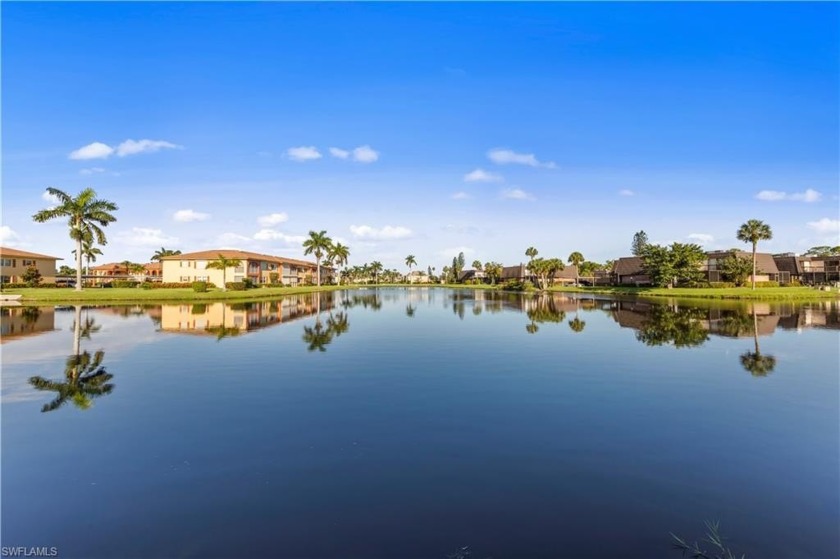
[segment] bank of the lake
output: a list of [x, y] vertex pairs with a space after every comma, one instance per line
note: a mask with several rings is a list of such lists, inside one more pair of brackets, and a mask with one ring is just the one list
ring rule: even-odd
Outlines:
[[[4, 290], [2, 294], [21, 295], [21, 302], [69, 303], [86, 302], [182, 302], [203, 301], [254, 300], [343, 289], [399, 288], [418, 289], [426, 288], [501, 290], [501, 285], [425, 284], [381, 284], [373, 285], [282, 287], [264, 287], [240, 291], [223, 291], [216, 289], [200, 294], [188, 288], [141, 289], [137, 288], [88, 288], [80, 292], [71, 289], [23, 288]], [[746, 300], [815, 300], [840, 299], [840, 293], [835, 289], [829, 292], [807, 287], [745, 288], [657, 288], [614, 286], [590, 287], [557, 287], [548, 290], [554, 292], [584, 293], [642, 297], [656, 297]]]

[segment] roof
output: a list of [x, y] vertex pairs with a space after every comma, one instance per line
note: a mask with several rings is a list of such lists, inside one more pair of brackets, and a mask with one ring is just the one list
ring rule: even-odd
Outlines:
[[554, 276], [555, 279], [577, 279], [578, 275], [578, 271], [576, 265], [566, 265], [563, 270], [557, 271]]
[[503, 267], [501, 274], [501, 279], [521, 279], [527, 277], [527, 274], [524, 263], [519, 265]]
[[149, 270], [161, 270], [162, 266], [161, 263], [157, 262], [151, 262], [153, 263], [149, 263], [143, 264], [144, 269], [148, 271]]
[[777, 267], [780, 272], [787, 272], [793, 275], [799, 275], [802, 271], [802, 258], [791, 256], [773, 256], [774, 260]]
[[[280, 263], [293, 264], [301, 266], [314, 267], [317, 265], [313, 262], [290, 258], [252, 252], [232, 249], [214, 249], [208, 250], [162, 257], [159, 260], [164, 261], [197, 260], [212, 260], [217, 259], [219, 255], [229, 259], [256, 260]], [[322, 265], [322, 269], [327, 267]]]
[[[774, 274], [779, 272], [779, 270], [772, 254], [768, 253], [756, 253], [756, 267], [759, 274]], [[752, 259], [752, 253], [744, 251], [712, 251], [706, 253], [708, 258], [724, 258], [734, 252], [737, 257]]]
[[35, 253], [7, 247], [0, 246], [0, 255], [5, 256], [24, 258], [55, 260], [63, 260], [62, 258]]
[[115, 263], [110, 263], [98, 265], [91, 268], [91, 270], [103, 270], [118, 269], [122, 269], [126, 267], [122, 263], [118, 263], [114, 262]]
[[631, 275], [644, 275], [643, 266], [643, 257], [634, 256], [632, 257], [622, 257], [615, 261], [612, 272], [620, 276]]

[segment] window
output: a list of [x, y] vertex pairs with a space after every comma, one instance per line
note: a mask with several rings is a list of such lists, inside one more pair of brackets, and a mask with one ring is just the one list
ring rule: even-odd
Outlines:
[[198, 281], [209, 281], [209, 280], [208, 276], [196, 276], [195, 280]]
[[237, 282], [242, 282], [244, 278], [243, 277], [242, 275], [237, 275], [234, 277], [234, 281]]
[[34, 266], [36, 265], [36, 261], [34, 260], [22, 260], [22, 266], [26, 267], [30, 266]]
[[235, 273], [244, 273], [244, 268], [242, 265], [235, 267]]
[[5, 267], [15, 267], [15, 261], [16, 260], [12, 259], [2, 258], [4, 259], [0, 259], [0, 265], [4, 266]]
[[5, 276], [0, 276], [0, 283], [11, 283], [11, 279], [10, 276], [7, 276], [3, 275]]
[[184, 283], [186, 282], [190, 282], [190, 276], [180, 276], [180, 282]]

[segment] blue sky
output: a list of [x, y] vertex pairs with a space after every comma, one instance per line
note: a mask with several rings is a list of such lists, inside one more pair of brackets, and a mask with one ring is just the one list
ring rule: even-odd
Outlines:
[[654, 242], [697, 241], [710, 248], [734, 248], [736, 227], [749, 218], [766, 220], [776, 236], [763, 246], [769, 251], [802, 251], [815, 244], [838, 244], [838, 170], [840, 5], [736, 3], [346, 4], [2, 3], [2, 244], [70, 259], [66, 224], [34, 224], [30, 215], [50, 204], [41, 197], [48, 185], [74, 193], [89, 185], [121, 207], [100, 261], [146, 260], [160, 245], [187, 251], [226, 247], [301, 257], [300, 240], [310, 229], [323, 230], [351, 246], [351, 264], [377, 259], [402, 270], [405, 255], [415, 254], [420, 265], [441, 268], [461, 249], [471, 259], [519, 263], [530, 245], [544, 255], [566, 257], [575, 249], [597, 262], [627, 254], [633, 233], [643, 228]]

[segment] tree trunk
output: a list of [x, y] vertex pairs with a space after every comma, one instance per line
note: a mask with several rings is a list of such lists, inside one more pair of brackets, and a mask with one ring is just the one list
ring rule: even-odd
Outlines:
[[320, 257], [316, 255], [316, 271], [317, 285], [319, 288], [321, 284], [320, 265]]
[[755, 310], [755, 305], [753, 304], [752, 312], [754, 321], [754, 330], [755, 352], [756, 354], [760, 354], [759, 348], [758, 333], [758, 327], [757, 316]]
[[225, 292], [226, 290], [226, 267], [225, 267], [221, 270], [223, 270], [223, 278], [222, 291]]
[[81, 232], [78, 239], [76, 239], [76, 282], [75, 291], [82, 291], [82, 245]]
[[752, 246], [752, 259], [753, 263], [752, 282], [752, 290], [755, 290], [756, 286], [756, 253], [757, 243], [754, 242]]

